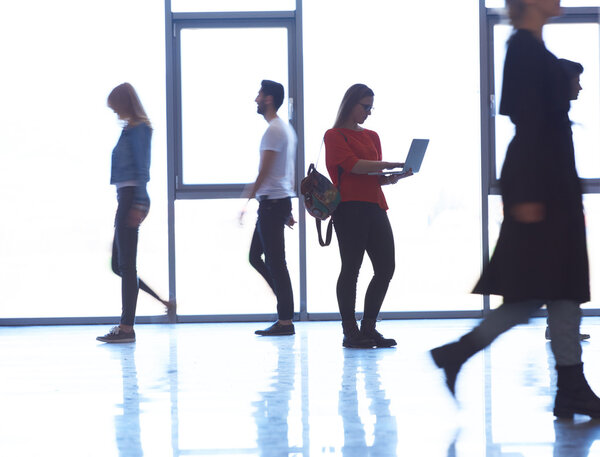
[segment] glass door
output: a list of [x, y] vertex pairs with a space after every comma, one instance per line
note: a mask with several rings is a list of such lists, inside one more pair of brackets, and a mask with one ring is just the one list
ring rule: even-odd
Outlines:
[[[179, 316], [213, 316], [227, 316], [227, 320], [245, 320], [276, 312], [276, 299], [267, 284], [248, 262], [248, 252], [255, 225], [257, 204], [240, 198], [245, 184], [254, 181], [258, 173], [260, 140], [267, 127], [265, 119], [257, 113], [255, 99], [264, 78], [284, 84], [286, 100], [277, 114], [295, 127], [297, 123], [294, 113], [295, 89], [294, 17], [285, 17], [286, 13], [273, 13], [269, 16], [223, 14], [216, 18], [207, 13], [200, 19], [182, 20], [174, 23], [175, 49], [175, 159], [175, 263], [178, 311]], [[297, 311], [300, 303], [299, 230], [286, 230], [286, 251]], [[293, 204], [298, 221], [298, 204], [296, 200]], [[243, 209], [246, 213], [242, 220], [238, 217]]]

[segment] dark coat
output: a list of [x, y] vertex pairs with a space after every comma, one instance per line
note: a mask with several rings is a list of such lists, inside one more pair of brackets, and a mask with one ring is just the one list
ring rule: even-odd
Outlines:
[[[510, 39], [506, 55], [500, 113], [509, 116], [515, 125], [515, 135], [508, 148], [500, 179], [504, 211], [504, 218], [495, 250], [491, 259], [474, 289], [474, 293], [502, 295], [506, 302], [528, 299], [569, 299], [582, 303], [590, 300], [588, 262], [581, 188], [575, 165], [569, 109], [569, 81], [556, 58], [530, 31], [518, 30]], [[511, 205], [525, 202], [539, 202], [545, 205], [546, 215], [542, 223], [518, 223], [510, 214]]]

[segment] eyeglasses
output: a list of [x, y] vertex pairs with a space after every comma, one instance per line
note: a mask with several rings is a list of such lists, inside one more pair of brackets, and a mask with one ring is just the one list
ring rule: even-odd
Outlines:
[[373, 105], [363, 104], [364, 103], [359, 103], [363, 108], [366, 111], [364, 112], [368, 112], [374, 109]]

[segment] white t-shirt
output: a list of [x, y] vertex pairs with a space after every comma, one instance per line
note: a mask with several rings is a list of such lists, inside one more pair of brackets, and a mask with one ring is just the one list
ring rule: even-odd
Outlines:
[[256, 192], [257, 197], [266, 197], [269, 199], [277, 199], [295, 196], [294, 186], [295, 182], [295, 162], [297, 138], [293, 128], [279, 117], [275, 117], [270, 123], [262, 138], [260, 146], [260, 161], [259, 170], [262, 165], [265, 150], [270, 150], [276, 153], [274, 162], [269, 174]]

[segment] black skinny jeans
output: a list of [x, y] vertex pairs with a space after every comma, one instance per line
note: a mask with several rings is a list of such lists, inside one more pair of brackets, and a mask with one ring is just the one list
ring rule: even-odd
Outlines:
[[[290, 278], [285, 257], [285, 242], [284, 233], [285, 225], [291, 213], [291, 200], [289, 197], [280, 199], [264, 200], [259, 203], [258, 217], [249, 252], [249, 262], [263, 277], [273, 291], [277, 299], [277, 312], [279, 320], [292, 320], [294, 311], [293, 295]], [[262, 257], [264, 252], [264, 262]]]
[[139, 227], [128, 227], [127, 222], [128, 215], [133, 203], [135, 187], [121, 187], [117, 191], [118, 206], [115, 219], [115, 228], [112, 253], [112, 269], [114, 273], [121, 277], [122, 310], [121, 323], [127, 325], [134, 325], [138, 292], [140, 288], [160, 301], [159, 296], [142, 281], [137, 276], [137, 271], [136, 267], [138, 236]]
[[378, 315], [395, 269], [395, 252], [393, 234], [386, 212], [375, 203], [355, 201], [341, 202], [333, 214], [333, 221], [338, 242], [342, 265], [337, 284], [337, 298], [342, 320], [355, 320], [355, 310], [357, 282], [360, 268], [366, 251], [373, 265], [374, 275], [366, 291], [364, 306], [364, 318], [375, 319]]

